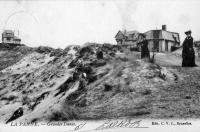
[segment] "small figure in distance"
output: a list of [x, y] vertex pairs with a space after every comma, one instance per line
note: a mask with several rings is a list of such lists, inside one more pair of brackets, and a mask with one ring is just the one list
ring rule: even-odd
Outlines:
[[146, 39], [146, 35], [145, 34], [141, 34], [143, 41], [142, 39], [141, 48], [141, 59], [146, 58], [146, 59], [150, 59], [150, 53], [148, 47], [148, 41]]
[[103, 59], [103, 53], [101, 49], [99, 48], [96, 53], [97, 59]]

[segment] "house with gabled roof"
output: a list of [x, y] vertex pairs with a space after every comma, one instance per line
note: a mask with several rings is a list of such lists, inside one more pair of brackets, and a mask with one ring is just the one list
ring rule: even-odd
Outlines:
[[118, 32], [115, 37], [116, 41], [117, 41], [117, 45], [119, 45], [125, 47], [131, 48], [132, 47], [137, 47], [140, 51], [140, 44], [144, 38], [140, 36], [144, 34], [145, 34], [146, 38], [146, 39], [148, 42], [148, 46], [150, 51], [163, 52], [168, 52], [172, 51], [172, 49], [180, 46], [180, 40], [179, 33], [175, 32], [167, 31], [166, 25], [162, 25], [162, 29], [160, 29], [150, 30], [142, 34], [137, 31], [118, 31]]
[[172, 51], [172, 48], [175, 47], [179, 47], [180, 45], [180, 40], [179, 33], [175, 32], [167, 31], [166, 29], [166, 25], [162, 25], [162, 29], [156, 30], [158, 29], [154, 30], [150, 30], [144, 33], [146, 36], [146, 38], [148, 42], [148, 46], [150, 51], [154, 51], [152, 50], [159, 52], [167, 52]]
[[2, 43], [11, 44], [20, 44], [21, 43], [21, 39], [19, 37], [15, 36], [14, 31], [10, 30], [4, 30], [4, 32], [2, 34]]
[[196, 40], [195, 42], [194, 40], [194, 45], [195, 47], [199, 47], [200, 49], [200, 40]]
[[117, 40], [117, 45], [118, 45], [129, 48], [133, 47], [137, 47], [138, 40], [139, 38], [139, 34], [141, 34], [137, 31], [129, 31], [123, 30], [125, 31], [118, 31], [118, 32], [115, 36], [116, 42]]

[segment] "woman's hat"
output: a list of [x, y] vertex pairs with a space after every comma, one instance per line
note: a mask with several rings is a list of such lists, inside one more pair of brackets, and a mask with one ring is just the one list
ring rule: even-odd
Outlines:
[[186, 31], [185, 34], [187, 35], [192, 33], [190, 29], [189, 31]]

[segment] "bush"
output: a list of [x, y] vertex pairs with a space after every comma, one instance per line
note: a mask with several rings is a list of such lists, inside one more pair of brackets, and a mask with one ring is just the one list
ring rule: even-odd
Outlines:
[[151, 94], [151, 90], [150, 89], [146, 89], [140, 93], [143, 95], [147, 95]]
[[73, 77], [69, 77], [65, 82], [58, 87], [59, 92], [56, 93], [55, 96], [60, 95], [58, 94], [68, 91], [66, 90], [70, 90], [69, 89], [73, 84], [76, 80], [75, 81]]
[[60, 111], [56, 111], [51, 114], [53, 115], [50, 115], [49, 120], [52, 121], [64, 121], [73, 120], [80, 119], [79, 114], [80, 113], [78, 109], [73, 107], [74, 106], [70, 106], [70, 107], [65, 103], [64, 102], [63, 106]]
[[76, 70], [79, 72], [86, 73], [87, 75], [93, 72], [93, 70], [91, 66], [89, 65], [82, 65], [78, 66]]
[[95, 67], [100, 67], [106, 65], [106, 61], [102, 60], [95, 60], [88, 65]]
[[54, 50], [50, 53], [50, 57], [52, 56], [61, 57], [59, 56], [63, 55], [63, 50], [61, 49], [58, 49]]
[[39, 53], [46, 53], [44, 54], [51, 53], [54, 49], [53, 48], [44, 46], [41, 46], [35, 49], [35, 51]]
[[112, 86], [108, 84], [104, 84], [104, 88], [105, 86], [104, 91], [107, 92], [112, 90]]
[[15, 95], [10, 95], [8, 98], [9, 101], [11, 101], [17, 98]]
[[27, 96], [23, 96], [22, 99], [22, 105], [30, 105], [31, 99], [26, 95]]
[[112, 52], [109, 54], [111, 57], [115, 57], [115, 54], [116, 53]]
[[92, 83], [96, 81], [98, 79], [96, 75], [93, 75], [89, 74], [87, 78], [88, 80], [88, 84]]
[[160, 70], [159, 75], [159, 77], [164, 80], [166, 80], [166, 76], [163, 72], [162, 74]]
[[17, 98], [15, 95], [11, 95], [7, 97], [2, 97], [1, 100], [5, 100], [12, 101]]
[[139, 48], [137, 47], [134, 47], [130, 48], [130, 51], [139, 51]]
[[97, 57], [97, 59], [103, 59], [103, 52], [101, 51], [97, 51], [96, 55]]
[[93, 53], [93, 49], [90, 47], [89, 46], [81, 48], [79, 52], [80, 56], [84, 56], [86, 53], [92, 54]]
[[72, 68], [76, 66], [77, 62], [77, 59], [73, 59], [75, 60], [72, 60], [68, 66], [68, 68]]

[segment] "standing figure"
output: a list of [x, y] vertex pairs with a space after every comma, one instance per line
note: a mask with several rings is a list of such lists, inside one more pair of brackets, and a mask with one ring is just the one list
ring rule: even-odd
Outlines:
[[141, 34], [143, 38], [143, 40], [141, 46], [141, 58], [148, 58], [149, 60], [150, 56], [150, 53], [148, 47], [148, 41], [146, 39], [146, 35], [145, 34]]
[[96, 53], [97, 59], [103, 59], [103, 53], [101, 49], [99, 48]]
[[185, 33], [187, 36], [184, 41], [182, 47], [183, 47], [182, 54], [182, 60], [183, 58], [182, 63], [182, 67], [192, 67], [197, 66], [195, 63], [195, 52], [193, 46], [193, 39], [191, 35], [191, 31], [189, 30], [190, 31], [186, 31]]

